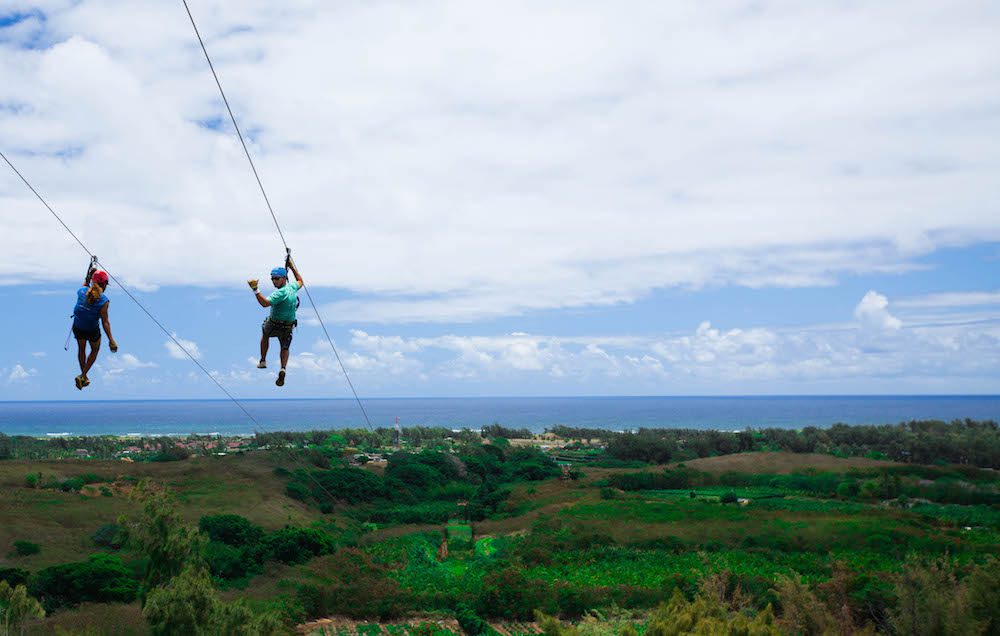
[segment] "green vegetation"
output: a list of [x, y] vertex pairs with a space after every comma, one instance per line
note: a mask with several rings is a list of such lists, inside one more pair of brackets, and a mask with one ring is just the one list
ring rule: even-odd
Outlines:
[[[268, 434], [256, 441], [273, 449], [219, 455], [194, 453], [185, 461], [153, 461], [162, 448], [135, 462], [69, 459], [0, 461], [0, 543], [12, 548], [0, 563], [0, 611], [7, 611], [3, 594], [20, 599], [15, 615], [29, 633], [93, 629], [120, 633], [283, 634], [310, 620], [339, 616], [329, 634], [537, 633], [576, 636], [662, 634], [997, 633], [1000, 626], [1000, 475], [969, 458], [963, 463], [891, 463], [864, 456], [898, 457], [891, 444], [912, 453], [917, 444], [957, 453], [975, 438], [989, 449], [995, 425], [960, 422], [949, 425], [912, 424], [841, 431], [687, 435], [645, 431], [632, 436], [586, 431], [571, 441], [529, 440], [497, 424], [478, 433], [428, 429], [403, 434], [403, 449], [393, 448], [393, 432]], [[706, 455], [667, 466], [649, 464], [688, 455], [695, 446]], [[45, 549], [19, 557], [15, 542], [36, 541]], [[840, 444], [813, 455], [824, 435]], [[774, 452], [794, 445], [803, 453]], [[612, 451], [646, 458], [613, 457]]]

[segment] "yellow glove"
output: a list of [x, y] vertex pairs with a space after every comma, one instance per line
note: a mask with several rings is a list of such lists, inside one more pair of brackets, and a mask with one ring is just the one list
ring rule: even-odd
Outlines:
[[251, 289], [256, 292], [258, 288], [259, 279], [248, 279], [247, 282]]

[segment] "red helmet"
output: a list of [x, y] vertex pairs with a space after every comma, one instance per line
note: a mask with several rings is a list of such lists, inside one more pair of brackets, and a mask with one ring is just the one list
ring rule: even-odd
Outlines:
[[94, 272], [91, 280], [95, 283], [103, 285], [107, 285], [109, 278], [107, 273], [101, 270]]

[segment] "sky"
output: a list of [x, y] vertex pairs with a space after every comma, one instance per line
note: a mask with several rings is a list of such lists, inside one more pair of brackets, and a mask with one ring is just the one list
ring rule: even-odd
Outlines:
[[[1000, 394], [1000, 5], [973, 1], [661, 2], [407, 2], [191, 0], [191, 6], [294, 256], [356, 388], [362, 396], [898, 394]], [[303, 301], [285, 388], [275, 387], [276, 345], [267, 370], [255, 369], [262, 311], [246, 284], [284, 260], [280, 241], [181, 3], [138, 0], [5, 0], [0, 6], [0, 148], [104, 264], [224, 387], [240, 398], [351, 396], [310, 303]], [[0, 162], [0, 216], [6, 240], [0, 258], [1, 400], [209, 398], [226, 396], [115, 284], [108, 291], [117, 355], [104, 348], [86, 391], [74, 389], [75, 355], [63, 350], [74, 298], [89, 257], [6, 165]]]

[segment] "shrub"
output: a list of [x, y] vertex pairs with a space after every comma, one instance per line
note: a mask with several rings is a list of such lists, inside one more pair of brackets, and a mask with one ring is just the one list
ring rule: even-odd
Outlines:
[[470, 636], [477, 636], [494, 633], [490, 625], [477, 614], [472, 608], [464, 604], [460, 604], [456, 609], [455, 615], [458, 622], [464, 633]]
[[310, 493], [308, 489], [300, 483], [292, 481], [286, 485], [286, 495], [290, 498], [305, 502], [309, 499]]
[[443, 523], [455, 516], [457, 508], [454, 501], [438, 501], [418, 504], [394, 506], [375, 509], [368, 517], [368, 521], [376, 523]]
[[40, 552], [40, 546], [36, 543], [20, 540], [13, 543], [14, 551], [17, 556], [29, 556], [37, 554]]
[[31, 579], [30, 587], [31, 594], [40, 600], [47, 610], [65, 606], [70, 606], [85, 602], [130, 602], [135, 599], [139, 588], [139, 583], [131, 577], [128, 569], [118, 556], [106, 554], [92, 554], [87, 561], [51, 566], [40, 571]]
[[213, 577], [226, 580], [240, 579], [246, 577], [250, 572], [259, 569], [253, 559], [248, 559], [243, 551], [237, 548], [218, 541], [211, 541], [205, 546], [204, 557], [207, 566]]
[[264, 542], [270, 555], [277, 560], [288, 564], [302, 563], [322, 554], [333, 552], [337, 546], [330, 536], [316, 529], [293, 528], [289, 526], [267, 535]]
[[25, 486], [28, 488], [36, 488], [41, 480], [41, 473], [28, 473], [25, 477]]
[[127, 542], [127, 532], [125, 528], [117, 524], [112, 523], [101, 526], [98, 530], [94, 532], [91, 538], [96, 545], [116, 550], [121, 548]]
[[335, 469], [313, 471], [312, 476], [315, 481], [297, 470], [296, 480], [309, 488], [313, 497], [318, 501], [329, 501], [331, 497], [353, 504], [368, 502], [385, 497], [385, 488], [382, 478], [368, 471], [356, 468], [333, 468]]
[[6, 581], [11, 587], [15, 587], [26, 584], [29, 578], [29, 572], [25, 570], [17, 568], [0, 568], [0, 581]]
[[724, 504], [738, 503], [738, 498], [734, 491], [729, 491], [720, 496], [720, 503]]
[[178, 461], [188, 459], [192, 454], [191, 450], [177, 445], [161, 448], [161, 450], [150, 457], [150, 460], [156, 462], [163, 462]]
[[332, 555], [324, 557], [307, 567], [314, 571], [321, 571], [324, 580], [329, 582], [321, 586], [313, 585], [300, 585], [297, 590], [297, 598], [310, 618], [333, 615], [344, 615], [355, 619], [377, 617], [383, 619], [394, 618], [414, 608], [413, 600], [386, 571], [373, 563], [368, 555], [356, 549], [344, 548]]
[[254, 524], [244, 517], [234, 514], [223, 514], [221, 515], [203, 516], [199, 521], [199, 530], [207, 535], [211, 541], [220, 542], [228, 545], [237, 547], [249, 544], [259, 543], [264, 538], [264, 531], [261, 527]]
[[79, 477], [71, 477], [60, 482], [58, 488], [65, 492], [79, 492], [85, 484], [83, 478]]

